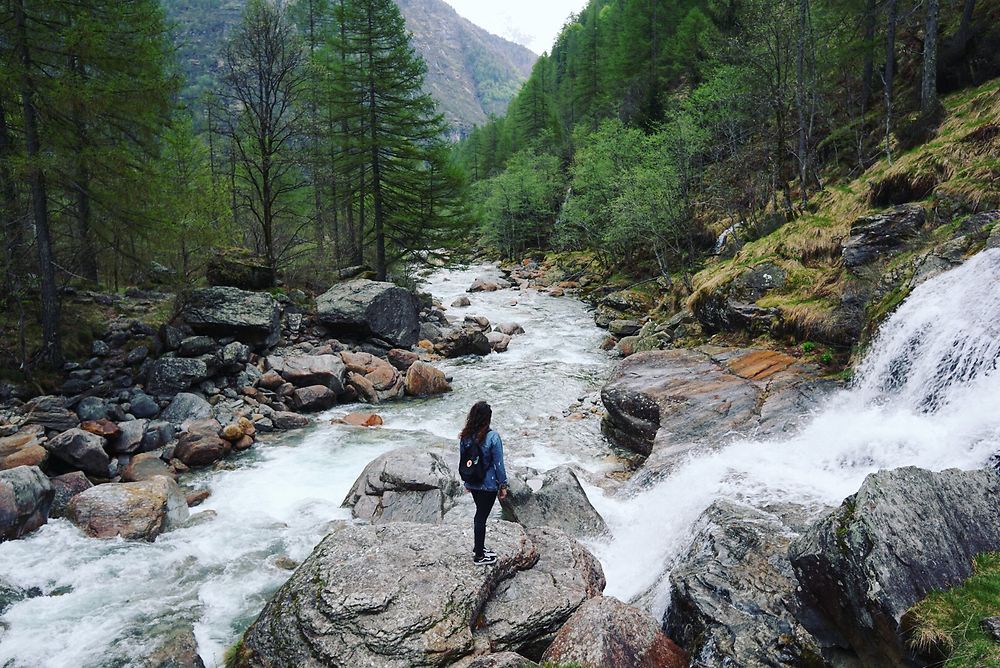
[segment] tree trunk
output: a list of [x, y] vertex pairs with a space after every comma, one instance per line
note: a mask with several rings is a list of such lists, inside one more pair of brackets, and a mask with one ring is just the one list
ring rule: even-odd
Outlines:
[[872, 95], [874, 72], [874, 42], [876, 27], [876, 0], [867, 0], [864, 17], [864, 44], [865, 52], [862, 77], [861, 108], [861, 116], [863, 121]]
[[965, 0], [962, 17], [956, 40], [956, 53], [962, 55], [965, 51], [972, 32], [972, 24], [976, 2], [976, 0]]
[[39, 163], [41, 151], [35, 103], [35, 86], [32, 78], [33, 64], [29, 48], [24, 0], [14, 0], [12, 4], [15, 16], [16, 48], [22, 69], [20, 80], [25, 140], [29, 164], [28, 169], [28, 179], [31, 196], [41, 290], [41, 319], [43, 334], [41, 357], [44, 362], [53, 367], [61, 366], [62, 354], [60, 339], [60, 307], [56, 285], [47, 207], [47, 192], [45, 175]]
[[13, 176], [10, 170], [10, 159], [13, 154], [13, 141], [7, 123], [5, 106], [0, 99], [0, 231], [3, 235], [5, 268], [5, 283], [8, 294], [13, 294], [13, 280], [15, 272], [15, 265], [24, 241], [23, 226], [17, 217], [17, 196]]
[[375, 28], [372, 7], [369, 3], [368, 10], [368, 57], [369, 71], [368, 92], [371, 150], [372, 186], [373, 196], [376, 255], [376, 278], [380, 281], [386, 280], [387, 274], [385, 244], [381, 177], [377, 117], [377, 102], [374, 66], [374, 49], [373, 36]]
[[892, 161], [891, 150], [891, 132], [893, 113], [893, 96], [896, 28], [898, 16], [897, 11], [897, 0], [888, 0], [887, 11], [886, 60], [884, 78], [885, 124], [884, 144], [887, 159], [890, 165]]
[[[72, 108], [72, 117], [75, 136], [75, 158], [74, 195], [76, 206], [76, 219], [79, 248], [77, 253], [80, 273], [92, 286], [98, 285], [98, 270], [96, 249], [93, 243], [90, 188], [91, 177], [84, 153], [88, 144], [86, 125], [80, 103], [74, 102]], [[84, 81], [84, 72], [78, 56], [69, 56], [69, 66], [81, 86]]]
[[938, 40], [940, 7], [939, 0], [927, 0], [925, 28], [923, 68], [923, 74], [921, 86], [921, 113], [926, 116], [934, 113], [938, 108], [937, 82]]
[[799, 0], [799, 31], [797, 49], [797, 99], [799, 127], [798, 132], [798, 150], [799, 176], [802, 206], [806, 207], [808, 203], [808, 194], [807, 179], [809, 163], [807, 133], [807, 123], [805, 81], [805, 62], [806, 36], [808, 24], [808, 0]]

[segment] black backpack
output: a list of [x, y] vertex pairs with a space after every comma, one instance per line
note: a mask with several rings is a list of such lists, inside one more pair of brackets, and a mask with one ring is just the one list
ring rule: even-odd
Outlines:
[[459, 474], [463, 481], [472, 485], [477, 485], [483, 482], [486, 475], [487, 467], [484, 454], [481, 445], [476, 443], [474, 437], [468, 440], [468, 442], [462, 441], [460, 447]]

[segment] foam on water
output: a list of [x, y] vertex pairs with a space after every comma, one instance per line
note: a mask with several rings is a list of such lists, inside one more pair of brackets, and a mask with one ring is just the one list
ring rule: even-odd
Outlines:
[[[222, 655], [260, 611], [270, 594], [290, 575], [273, 564], [277, 555], [303, 560], [323, 536], [330, 521], [349, 517], [340, 504], [365, 465], [379, 454], [404, 445], [430, 445], [454, 438], [471, 403], [481, 398], [490, 400], [512, 464], [547, 468], [570, 461], [598, 471], [605, 453], [596, 419], [570, 423], [557, 419], [579, 396], [597, 391], [610, 369], [610, 358], [596, 349], [601, 337], [584, 305], [573, 299], [558, 299], [531, 290], [471, 294], [472, 308], [449, 310], [449, 316], [485, 315], [495, 322], [518, 321], [528, 332], [515, 338], [508, 353], [480, 359], [441, 362], [440, 367], [454, 378], [454, 392], [442, 398], [386, 404], [377, 409], [387, 422], [383, 429], [361, 430], [327, 424], [328, 418], [351, 409], [341, 406], [318, 418], [317, 425], [231, 459], [236, 470], [199, 473], [190, 482], [213, 491], [208, 501], [194, 511], [209, 510], [218, 514], [211, 520], [161, 535], [154, 544], [87, 539], [66, 520], [54, 520], [27, 538], [0, 544], [0, 579], [25, 588], [37, 587], [44, 595], [14, 605], [0, 617], [0, 666], [15, 668], [74, 668], [135, 665], [183, 623], [193, 624], [201, 655], [208, 666], [221, 665]], [[496, 276], [493, 267], [435, 272], [424, 287], [448, 305], [479, 276]]]
[[594, 498], [596, 505], [612, 526], [614, 538], [610, 543], [595, 545], [608, 577], [608, 593], [628, 600], [652, 593], [654, 613], [661, 614], [669, 602], [663, 572], [689, 545], [692, 525], [701, 512], [718, 498], [760, 505], [788, 500], [817, 508], [838, 503], [857, 490], [867, 475], [878, 470], [913, 465], [937, 471], [946, 468], [980, 468], [1000, 447], [1000, 375], [997, 371], [1000, 347], [1000, 250], [982, 252], [960, 267], [919, 286], [882, 328], [859, 370], [855, 384], [823, 405], [803, 430], [791, 438], [773, 441], [740, 440], [710, 453], [693, 454], [660, 483], [630, 499]]

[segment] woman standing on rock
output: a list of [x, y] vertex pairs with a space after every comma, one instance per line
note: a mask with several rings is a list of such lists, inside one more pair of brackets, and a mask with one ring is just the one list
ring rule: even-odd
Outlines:
[[460, 435], [460, 460], [459, 471], [467, 490], [472, 494], [476, 507], [474, 522], [474, 547], [473, 560], [476, 565], [485, 565], [495, 563], [497, 559], [495, 552], [484, 549], [486, 522], [498, 497], [502, 500], [506, 498], [508, 480], [504, 465], [502, 441], [498, 433], [490, 429], [492, 410], [488, 403], [481, 401], [473, 405], [468, 415], [466, 423]]

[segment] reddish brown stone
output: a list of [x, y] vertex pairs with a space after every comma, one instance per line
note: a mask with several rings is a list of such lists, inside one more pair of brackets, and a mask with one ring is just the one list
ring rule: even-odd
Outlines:
[[114, 438], [120, 435], [121, 431], [117, 424], [107, 419], [99, 419], [101, 420], [83, 422], [80, 426], [80, 428], [91, 433], [104, 437], [108, 439]]

